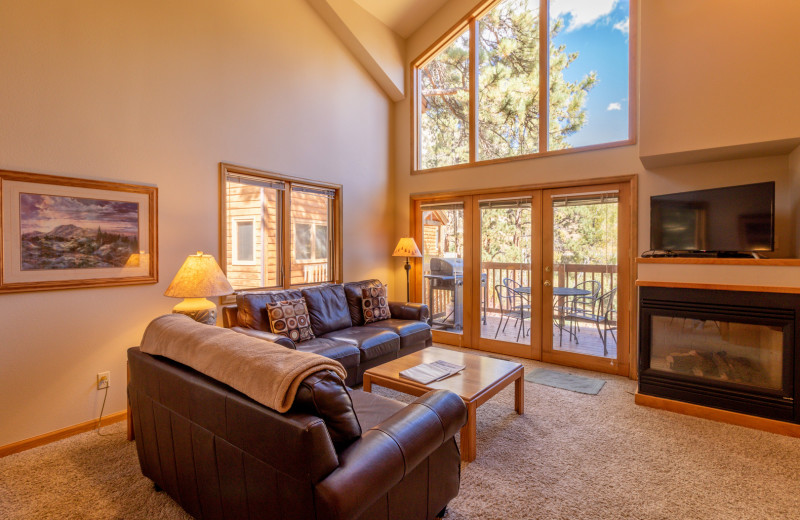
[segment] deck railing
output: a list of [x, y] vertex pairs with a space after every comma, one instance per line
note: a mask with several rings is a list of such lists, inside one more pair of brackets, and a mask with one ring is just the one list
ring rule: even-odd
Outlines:
[[[617, 280], [618, 270], [617, 265], [557, 264], [554, 268], [554, 285], [561, 287], [574, 287], [581, 283], [594, 280], [600, 283], [600, 295], [617, 287]], [[494, 288], [497, 285], [504, 285], [504, 279], [510, 279], [524, 287], [530, 287], [531, 283], [530, 278], [531, 267], [529, 263], [507, 263], [487, 262], [482, 264], [481, 274], [485, 275], [487, 288], [481, 291], [482, 302], [486, 294], [486, 308], [488, 312], [499, 312], [499, 306]], [[452, 303], [452, 293], [445, 291], [434, 291], [432, 315], [440, 315], [444, 313]], [[429, 303], [426, 283], [423, 303]]]

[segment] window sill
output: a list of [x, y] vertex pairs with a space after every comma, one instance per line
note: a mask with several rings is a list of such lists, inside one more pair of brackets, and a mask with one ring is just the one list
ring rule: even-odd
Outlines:
[[458, 164], [426, 169], [412, 169], [411, 175], [434, 173], [476, 167], [511, 162], [536, 159], [542, 157], [546, 157], [607, 149], [635, 145], [636, 139], [632, 138], [626, 140], [566, 149], [547, 151], [524, 155], [478, 161], [470, 163], [462, 163]]

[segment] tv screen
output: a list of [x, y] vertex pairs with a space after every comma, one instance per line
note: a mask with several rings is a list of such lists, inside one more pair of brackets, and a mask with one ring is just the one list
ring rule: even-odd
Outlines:
[[666, 251], [739, 252], [773, 251], [774, 247], [774, 182], [761, 183], [655, 196], [651, 197], [651, 250]]

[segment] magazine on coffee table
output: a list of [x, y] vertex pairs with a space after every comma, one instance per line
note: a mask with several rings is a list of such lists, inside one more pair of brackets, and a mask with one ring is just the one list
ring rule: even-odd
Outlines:
[[440, 360], [435, 362], [422, 364], [404, 370], [399, 373], [400, 377], [412, 380], [423, 384], [427, 384], [447, 378], [458, 373], [464, 369], [466, 365], [459, 365]]

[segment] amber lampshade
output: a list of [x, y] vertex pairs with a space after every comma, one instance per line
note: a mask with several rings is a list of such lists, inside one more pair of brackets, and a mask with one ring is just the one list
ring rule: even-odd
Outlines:
[[417, 245], [412, 237], [402, 237], [398, 243], [394, 251], [392, 256], [407, 257], [421, 257], [422, 255]]
[[234, 292], [231, 286], [213, 256], [204, 254], [199, 250], [197, 254], [188, 256], [164, 294], [169, 297], [184, 298], [184, 300], [173, 308], [173, 313], [180, 313], [188, 315], [197, 321], [214, 325], [216, 321], [216, 304], [206, 299], [207, 297], [224, 296]]

